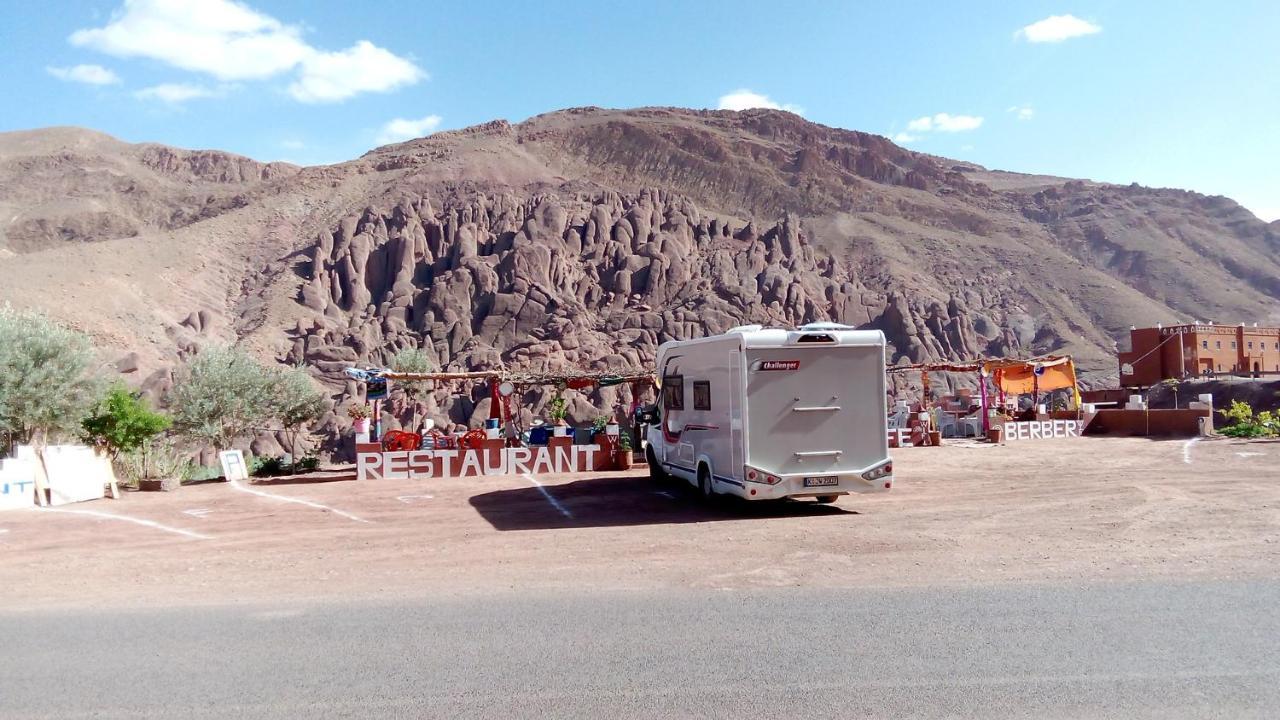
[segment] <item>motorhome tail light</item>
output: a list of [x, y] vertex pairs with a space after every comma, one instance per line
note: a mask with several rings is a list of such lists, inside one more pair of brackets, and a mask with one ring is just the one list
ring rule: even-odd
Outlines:
[[887, 462], [862, 474], [862, 476], [866, 481], [874, 481], [892, 475], [893, 468], [891, 462]]
[[777, 476], [765, 472], [748, 466], [744, 466], [744, 476], [750, 482], [772, 485], [775, 485], [781, 482], [781, 478]]

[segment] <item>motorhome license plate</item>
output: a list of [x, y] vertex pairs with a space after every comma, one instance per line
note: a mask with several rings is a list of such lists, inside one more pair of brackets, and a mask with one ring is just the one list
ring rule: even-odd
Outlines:
[[834, 486], [838, 485], [838, 476], [818, 476], [814, 477], [805, 477], [802, 484], [806, 487], [815, 487]]

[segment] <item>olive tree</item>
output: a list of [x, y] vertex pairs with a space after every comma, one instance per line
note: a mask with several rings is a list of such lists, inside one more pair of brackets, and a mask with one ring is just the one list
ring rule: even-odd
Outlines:
[[94, 371], [94, 351], [87, 336], [54, 322], [35, 312], [14, 310], [6, 305], [0, 309], [0, 429], [19, 442], [30, 442], [40, 454], [50, 438], [75, 434], [97, 398], [100, 381]]
[[231, 448], [238, 439], [263, 426], [271, 418], [275, 408], [272, 399], [274, 377], [272, 373], [241, 349], [230, 347], [210, 347], [199, 352], [180, 373], [170, 396], [170, 406], [175, 430], [190, 439], [211, 444], [217, 452]]
[[297, 468], [297, 440], [303, 428], [321, 417], [326, 409], [324, 393], [317, 389], [305, 369], [299, 366], [275, 370], [273, 374], [273, 386], [270, 393], [271, 415], [280, 422], [284, 429], [293, 459], [292, 467]]
[[[399, 351], [392, 360], [392, 371], [406, 373], [428, 373], [435, 369], [435, 363], [427, 353], [420, 349], [414, 348], [407, 348]], [[428, 389], [423, 381], [401, 381], [402, 389], [409, 403], [410, 414], [408, 427], [412, 428], [422, 396]]]

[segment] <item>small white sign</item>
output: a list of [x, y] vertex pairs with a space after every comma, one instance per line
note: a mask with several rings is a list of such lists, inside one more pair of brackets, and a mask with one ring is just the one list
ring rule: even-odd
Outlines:
[[248, 481], [248, 471], [243, 454], [240, 450], [229, 450], [227, 451], [222, 451], [219, 456], [224, 476], [227, 481]]

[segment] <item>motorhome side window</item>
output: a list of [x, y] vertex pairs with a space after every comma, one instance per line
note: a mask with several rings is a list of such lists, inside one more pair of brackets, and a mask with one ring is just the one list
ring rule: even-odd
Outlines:
[[684, 383], [683, 376], [677, 375], [663, 377], [662, 388], [664, 403], [664, 408], [671, 410], [684, 410]]
[[694, 410], [711, 410], [711, 404], [710, 381], [693, 381], [693, 400]]

